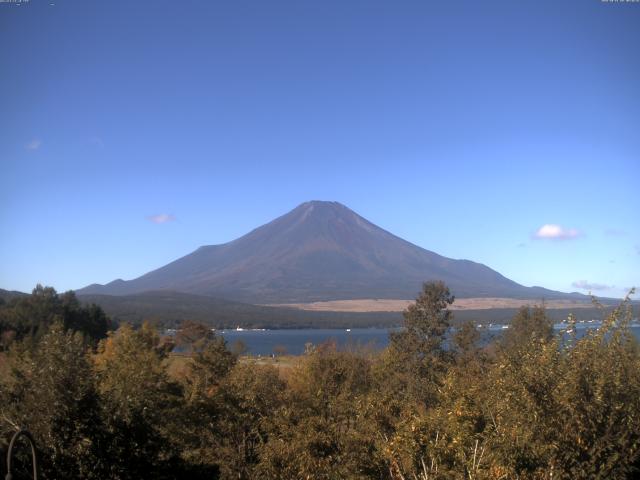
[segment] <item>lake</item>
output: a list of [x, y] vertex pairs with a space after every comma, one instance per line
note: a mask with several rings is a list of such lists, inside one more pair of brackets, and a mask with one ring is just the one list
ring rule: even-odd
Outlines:
[[[247, 353], [254, 355], [271, 355], [276, 348], [286, 350], [287, 354], [299, 355], [305, 352], [305, 344], [310, 343], [317, 345], [330, 340], [335, 341], [340, 349], [350, 346], [370, 345], [377, 349], [385, 348], [388, 343], [388, 331], [397, 331], [400, 329], [367, 328], [349, 330], [341, 329], [293, 329], [271, 330], [227, 330], [219, 331], [231, 347], [235, 341], [242, 341], [247, 348]], [[504, 331], [501, 324], [481, 328], [483, 341], [488, 342], [492, 338], [499, 335]], [[577, 323], [577, 336], [581, 338], [590, 328], [596, 328], [600, 325], [599, 321], [594, 323]], [[631, 328], [635, 336], [640, 340], [640, 324], [633, 324]], [[566, 324], [558, 324], [554, 326], [557, 331], [566, 328]]]

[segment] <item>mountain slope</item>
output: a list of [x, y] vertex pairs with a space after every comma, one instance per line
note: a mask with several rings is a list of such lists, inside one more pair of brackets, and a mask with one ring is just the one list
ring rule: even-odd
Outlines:
[[252, 303], [286, 303], [361, 298], [415, 298], [423, 282], [429, 280], [444, 280], [456, 296], [479, 297], [553, 298], [567, 295], [537, 287], [529, 288], [519, 285], [484, 265], [467, 260], [453, 260], [416, 246], [378, 227], [339, 203], [313, 201], [302, 204], [290, 212], [229, 243], [203, 247], [165, 266], [130, 281], [117, 280], [106, 285], [91, 285], [77, 292], [83, 294], [127, 295], [154, 290], [170, 290]]

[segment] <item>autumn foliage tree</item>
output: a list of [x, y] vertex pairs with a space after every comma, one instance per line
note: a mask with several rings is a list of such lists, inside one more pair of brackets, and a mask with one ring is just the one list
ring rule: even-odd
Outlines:
[[2, 383], [0, 391], [0, 412], [5, 433], [12, 432], [19, 428], [27, 428], [36, 439], [41, 455], [41, 467], [46, 478], [104, 478], [107, 469], [101, 449], [105, 446], [101, 412], [87, 346], [81, 334], [76, 332], [66, 331], [61, 323], [54, 323], [39, 340], [36, 348], [14, 348], [7, 359], [11, 373]]
[[[0, 305], [1, 319], [16, 328], [0, 355], [0, 449], [17, 427], [29, 428], [39, 446], [43, 478], [100, 479], [293, 479], [484, 480], [601, 479], [630, 480], [640, 475], [640, 347], [630, 328], [635, 314], [628, 298], [599, 325], [580, 336], [573, 316], [557, 334], [544, 306], [524, 307], [517, 312], [508, 330], [489, 344], [473, 323], [452, 325], [452, 296], [444, 283], [430, 282], [404, 314], [405, 328], [391, 334], [389, 346], [381, 351], [338, 348], [335, 343], [307, 346], [305, 355], [266, 365], [264, 360], [240, 355], [241, 349], [231, 351], [223, 338], [202, 324], [186, 322], [174, 339], [163, 338], [156, 327], [123, 325], [98, 342], [87, 325], [103, 325], [103, 314], [78, 304], [74, 297], [38, 287], [33, 299]], [[176, 343], [183, 353], [175, 355], [170, 352]]]
[[164, 478], [171, 470], [172, 463], [177, 462], [178, 453], [174, 450], [169, 428], [173, 414], [181, 407], [181, 391], [178, 384], [168, 376], [165, 363], [166, 352], [156, 331], [149, 324], [145, 324], [137, 331], [128, 325], [124, 325], [101, 342], [93, 361], [97, 388], [102, 400], [102, 413], [108, 438], [106, 455], [109, 459], [110, 475], [115, 478], [129, 479], [146, 477]]

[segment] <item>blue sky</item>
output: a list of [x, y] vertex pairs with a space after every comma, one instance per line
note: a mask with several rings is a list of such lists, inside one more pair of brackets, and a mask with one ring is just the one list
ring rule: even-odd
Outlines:
[[479, 261], [523, 284], [616, 297], [633, 284], [640, 287], [640, 4], [597, 1], [322, 1], [259, 2], [231, 1], [24, 1], [0, 7], [0, 288], [30, 291], [38, 282], [65, 290], [120, 278], [131, 279], [205, 245], [227, 242], [311, 199], [340, 201], [376, 224], [416, 244], [447, 256]]

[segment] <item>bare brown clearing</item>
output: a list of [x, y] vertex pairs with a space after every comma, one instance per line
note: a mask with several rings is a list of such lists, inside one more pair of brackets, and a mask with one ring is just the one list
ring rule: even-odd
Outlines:
[[[390, 299], [354, 299], [352, 300], [338, 300], [307, 303], [273, 304], [268, 306], [286, 307], [303, 310], [318, 311], [361, 312], [396, 312], [403, 311], [414, 300]], [[478, 310], [508, 308], [518, 308], [524, 305], [542, 304], [542, 301], [505, 298], [461, 298], [456, 300], [450, 308], [454, 310]], [[592, 303], [587, 301], [561, 300], [545, 301], [544, 303], [547, 309], [577, 308], [592, 308]]]

